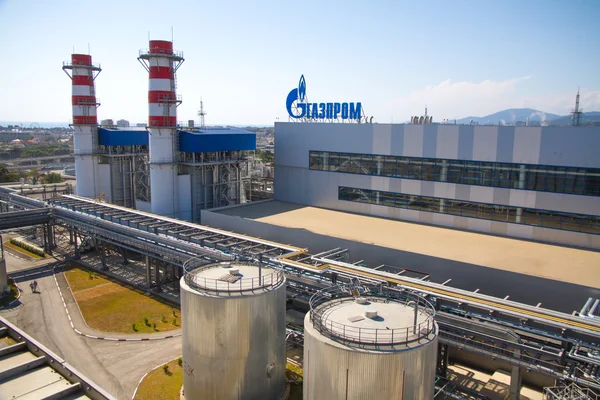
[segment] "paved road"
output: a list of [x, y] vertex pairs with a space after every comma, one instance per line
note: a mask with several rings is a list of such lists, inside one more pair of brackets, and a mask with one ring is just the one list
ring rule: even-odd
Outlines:
[[[96, 340], [83, 337], [74, 332], [71, 328], [52, 275], [36, 278], [39, 285], [39, 293], [31, 293], [28, 279], [19, 284], [23, 292], [19, 304], [12, 309], [0, 311], [1, 315], [8, 319], [55, 352], [110, 393], [120, 399], [130, 399], [141, 377], [151, 369], [181, 355], [181, 338], [177, 338], [148, 342], [117, 342]], [[9, 271], [23, 269], [13, 259], [9, 264], [14, 264]]]

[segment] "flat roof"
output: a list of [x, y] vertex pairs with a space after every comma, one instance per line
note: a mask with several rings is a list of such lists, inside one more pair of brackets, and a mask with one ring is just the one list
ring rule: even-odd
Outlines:
[[361, 215], [277, 201], [269, 201], [212, 211], [218, 213], [240, 217], [279, 226], [305, 230], [319, 234], [359, 242], [471, 264], [571, 283], [600, 289], [600, 252], [559, 246], [491, 235], [370, 216]]

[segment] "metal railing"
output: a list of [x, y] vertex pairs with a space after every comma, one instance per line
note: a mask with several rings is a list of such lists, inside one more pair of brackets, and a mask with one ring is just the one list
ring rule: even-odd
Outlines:
[[415, 323], [411, 325], [392, 328], [388, 327], [380, 328], [372, 328], [355, 326], [330, 319], [328, 311], [343, 303], [355, 301], [355, 297], [351, 295], [349, 290], [340, 285], [335, 287], [315, 293], [310, 300], [310, 318], [314, 328], [322, 334], [335, 340], [363, 345], [395, 345], [404, 344], [420, 340], [435, 332], [436, 328], [435, 319], [435, 308], [423, 298], [415, 294], [407, 292], [403, 294], [403, 298], [391, 298], [383, 296], [376, 296], [370, 295], [362, 296], [368, 303], [393, 303], [413, 308], [415, 312]]
[[173, 50], [172, 52], [168, 52], [165, 50], [160, 49], [156, 49], [152, 52], [148, 49], [143, 49], [139, 50], [139, 57], [167, 57], [172, 58], [183, 59], [184, 57], [183, 51]]
[[[262, 272], [260, 276], [251, 278], [245, 278], [240, 274], [231, 275], [231, 281], [223, 280], [219, 278], [214, 278], [199, 276], [203, 271], [214, 268], [220, 268], [225, 265], [229, 265], [233, 268], [240, 266], [250, 266], [253, 268], [259, 268], [256, 264], [235, 262], [229, 262], [206, 265], [202, 263], [205, 260], [193, 258], [184, 263], [184, 282], [191, 288], [218, 293], [231, 293], [250, 292], [258, 290], [262, 290], [282, 284], [285, 280], [284, 274], [282, 270], [271, 267], [261, 267]], [[229, 274], [228, 270], [224, 269], [223, 275]]]
[[66, 69], [73, 68], [91, 68], [97, 70], [101, 70], [101, 64], [97, 63], [87, 64], [82, 64], [74, 63], [71, 61], [63, 61], [63, 68], [68, 68]]

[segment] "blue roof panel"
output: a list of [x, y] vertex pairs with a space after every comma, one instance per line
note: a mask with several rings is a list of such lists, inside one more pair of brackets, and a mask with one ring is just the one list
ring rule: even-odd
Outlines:
[[224, 128], [220, 129], [214, 128], [191, 132], [192, 131], [180, 131], [179, 141], [180, 145], [179, 149], [183, 152], [206, 152], [231, 151], [256, 150], [256, 134], [241, 129], [231, 128]]
[[98, 128], [98, 144], [106, 146], [120, 146], [143, 145], [148, 145], [148, 132], [144, 129], [135, 129], [131, 128], [127, 129], [118, 129]]

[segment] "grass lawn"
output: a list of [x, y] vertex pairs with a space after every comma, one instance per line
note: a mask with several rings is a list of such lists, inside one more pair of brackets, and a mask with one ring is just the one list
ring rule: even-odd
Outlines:
[[181, 321], [179, 309], [148, 296], [143, 291], [121, 284], [95, 272], [76, 267], [64, 273], [86, 322], [91, 328], [106, 332], [129, 333], [145, 333], [160, 332], [178, 329]]
[[13, 284], [9, 282], [8, 284], [10, 291], [9, 293], [4, 296], [0, 298], [0, 307], [2, 307], [8, 304], [14, 300], [18, 297], [18, 291], [17, 287]]
[[9, 242], [4, 242], [3, 245], [5, 248], [9, 248], [19, 253], [21, 253], [35, 259], [41, 259], [46, 258], [46, 257], [35, 254], [27, 250], [13, 244]]
[[183, 369], [178, 364], [178, 360], [174, 360], [167, 364], [169, 368], [167, 373], [164, 372], [163, 367], [159, 367], [148, 374], [143, 380], [139, 386], [134, 400], [179, 400], [180, 396], [180, 390], [183, 383]]

